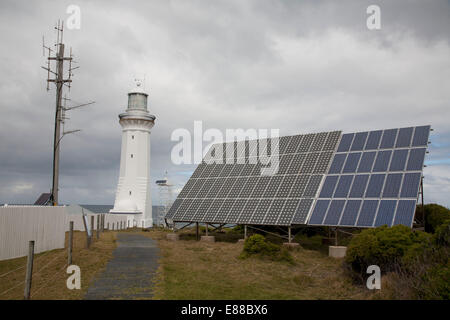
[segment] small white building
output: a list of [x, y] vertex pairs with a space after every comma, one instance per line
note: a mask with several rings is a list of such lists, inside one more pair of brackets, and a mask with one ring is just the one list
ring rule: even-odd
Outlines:
[[150, 136], [152, 127], [154, 126], [155, 116], [150, 114], [147, 109], [147, 101], [148, 95], [143, 90], [140, 83], [136, 82], [136, 88], [128, 92], [128, 107], [125, 112], [119, 115], [119, 122], [122, 127], [122, 141], [121, 150], [120, 171], [114, 206], [110, 213], [127, 215], [127, 225], [147, 228], [153, 226], [150, 175]]

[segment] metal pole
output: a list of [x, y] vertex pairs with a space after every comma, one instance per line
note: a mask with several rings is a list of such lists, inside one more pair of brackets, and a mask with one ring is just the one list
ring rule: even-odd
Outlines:
[[423, 176], [421, 176], [420, 188], [421, 190], [421, 205], [423, 224], [424, 230], [425, 232], [425, 214], [424, 203], [423, 186]]
[[29, 241], [29, 249], [27, 263], [26, 275], [25, 284], [24, 295], [24, 299], [27, 300], [30, 298], [31, 287], [32, 281], [33, 261], [34, 255], [34, 241]]
[[288, 227], [288, 242], [291, 243], [291, 227]]
[[198, 242], [199, 238], [199, 224], [200, 223], [196, 222], [196, 239]]
[[338, 228], [335, 228], [335, 246], [338, 246]]
[[244, 225], [244, 239], [247, 239], [247, 225]]
[[99, 239], [100, 233], [100, 215], [97, 215], [97, 230], [96, 234], [98, 240]]
[[91, 218], [91, 237], [90, 235], [91, 240], [92, 240], [94, 233], [94, 225], [95, 221], [94, 219], [94, 215], [92, 215]]
[[206, 232], [206, 236], [208, 236], [208, 225], [206, 222], [205, 224], [206, 230], [205, 228]]
[[68, 265], [70, 265], [72, 264], [72, 260], [73, 242], [73, 228], [74, 222], [72, 221], [70, 221], [69, 237], [68, 244]]
[[56, 59], [57, 63], [56, 89], [56, 102], [55, 125], [54, 139], [53, 166], [53, 174], [52, 197], [52, 202], [54, 206], [58, 205], [58, 199], [59, 177], [59, 158], [60, 148], [59, 144], [61, 137], [60, 131], [61, 117], [61, 102], [62, 98], [63, 78], [64, 54], [64, 44], [60, 43], [58, 45], [58, 50]]

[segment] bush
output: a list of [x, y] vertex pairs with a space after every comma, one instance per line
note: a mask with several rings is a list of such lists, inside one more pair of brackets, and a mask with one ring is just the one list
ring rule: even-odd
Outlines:
[[378, 265], [383, 273], [391, 271], [397, 268], [402, 262], [404, 255], [413, 256], [418, 252], [422, 252], [430, 243], [430, 236], [423, 232], [414, 232], [408, 227], [402, 225], [398, 225], [393, 227], [382, 226], [377, 228], [364, 230], [350, 241], [345, 259], [345, 263], [355, 272], [361, 275], [365, 275], [368, 265]]
[[424, 206], [425, 214], [425, 231], [432, 233], [435, 233], [436, 229], [441, 225], [447, 220], [450, 219], [450, 210], [447, 208], [437, 204], [428, 204]]
[[447, 219], [446, 221], [436, 228], [434, 236], [435, 241], [437, 245], [442, 246], [449, 246], [450, 244], [450, 219]]
[[240, 256], [242, 258], [247, 258], [253, 255], [261, 257], [265, 257], [275, 261], [283, 261], [293, 263], [293, 259], [289, 252], [286, 249], [279, 246], [266, 240], [265, 237], [259, 234], [254, 234], [246, 239], [244, 245], [243, 251]]

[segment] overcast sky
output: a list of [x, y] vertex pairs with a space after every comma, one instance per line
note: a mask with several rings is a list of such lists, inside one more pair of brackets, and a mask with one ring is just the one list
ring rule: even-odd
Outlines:
[[[41, 49], [42, 35], [50, 45], [55, 37], [53, 27], [58, 18], [67, 19], [66, 8], [73, 3], [81, 8], [81, 29], [66, 30], [64, 42], [72, 48], [80, 67], [75, 73], [70, 98], [79, 103], [95, 100], [96, 105], [70, 112], [66, 129], [83, 129], [80, 133], [63, 138], [61, 155], [60, 203], [113, 204], [119, 169], [121, 135], [118, 114], [126, 109], [127, 95], [135, 77], [146, 75], [146, 89], [149, 94], [149, 111], [157, 117], [151, 137], [152, 180], [163, 177], [165, 169], [179, 190], [195, 169], [195, 165], [173, 165], [170, 158], [171, 148], [177, 143], [170, 141], [171, 132], [180, 127], [193, 131], [194, 120], [202, 120], [204, 129], [251, 128], [279, 128], [282, 135], [339, 130], [350, 132], [429, 124], [434, 128], [425, 172], [425, 200], [450, 206], [450, 1], [229, 1], [35, 1], [1, 0], [0, 6], [0, 203], [33, 203], [41, 192], [48, 192], [51, 188], [52, 146], [55, 91], [46, 92], [46, 72], [40, 68], [46, 61]], [[381, 30], [368, 30], [366, 9], [372, 3], [381, 7]], [[154, 204], [158, 204], [158, 190], [153, 187]]]

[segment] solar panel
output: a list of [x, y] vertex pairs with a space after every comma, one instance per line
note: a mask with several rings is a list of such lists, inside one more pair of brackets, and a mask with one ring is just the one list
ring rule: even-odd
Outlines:
[[429, 135], [430, 126], [421, 126], [396, 129], [381, 130], [351, 134], [344, 134], [334, 156], [318, 197], [315, 201], [314, 209], [307, 224], [316, 225], [374, 227], [385, 224], [389, 226], [396, 224], [413, 225], [414, 213]]
[[181, 191], [165, 217], [176, 222], [195, 222], [289, 226], [299, 224], [357, 227], [374, 227], [384, 224], [390, 225], [401, 224], [411, 226], [429, 137], [430, 125], [342, 134], [338, 131], [216, 144], [212, 146]]

